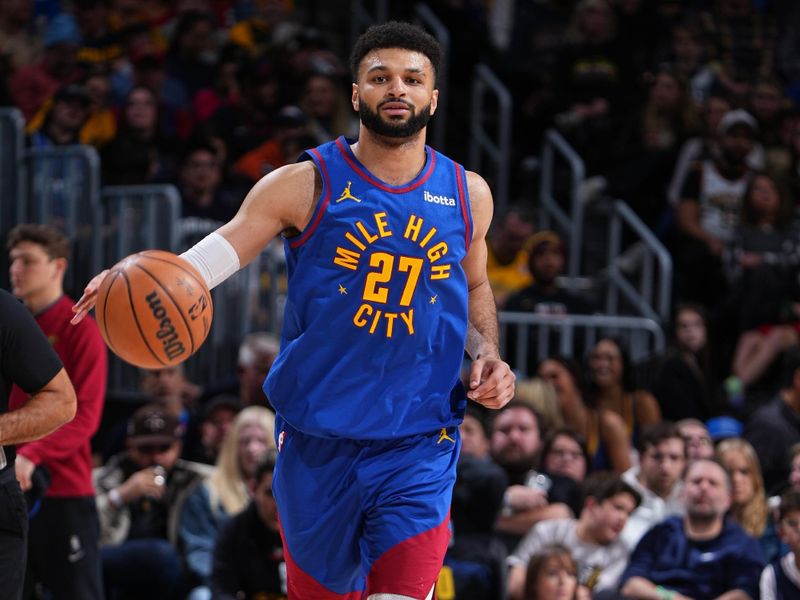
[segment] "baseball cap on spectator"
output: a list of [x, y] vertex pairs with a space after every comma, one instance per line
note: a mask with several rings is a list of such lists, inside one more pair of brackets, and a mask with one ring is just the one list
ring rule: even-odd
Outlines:
[[129, 422], [127, 434], [128, 441], [135, 446], [146, 444], [157, 444], [161, 443], [170, 444], [180, 439], [182, 435], [182, 428], [177, 417], [158, 404], [148, 404], [138, 409]]
[[58, 89], [53, 98], [54, 101], [73, 102], [80, 102], [85, 107], [90, 105], [91, 101], [87, 91], [84, 87], [78, 84], [67, 84]]
[[51, 19], [47, 25], [42, 41], [44, 47], [49, 48], [61, 44], [70, 44], [79, 45], [83, 42], [76, 19], [71, 14], [65, 13], [60, 13]]
[[736, 109], [727, 112], [720, 121], [718, 128], [718, 132], [723, 135], [729, 133], [732, 128], [739, 126], [745, 126], [750, 129], [752, 133], [758, 133], [758, 124], [755, 118], [749, 113], [742, 109]]
[[728, 416], [720, 416], [709, 419], [705, 424], [711, 437], [715, 443], [728, 438], [740, 437], [743, 431], [743, 424], [735, 418]]

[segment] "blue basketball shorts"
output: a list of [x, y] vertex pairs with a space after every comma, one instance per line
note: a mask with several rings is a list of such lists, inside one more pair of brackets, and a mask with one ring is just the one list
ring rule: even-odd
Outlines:
[[321, 438], [300, 433], [278, 416], [275, 429], [279, 451], [273, 481], [273, 491], [277, 504], [283, 539], [289, 597], [293, 600], [361, 599], [376, 593], [398, 594], [421, 600], [426, 598], [438, 577], [450, 537], [449, 512], [460, 445], [459, 429], [453, 428], [399, 439], [368, 441]]

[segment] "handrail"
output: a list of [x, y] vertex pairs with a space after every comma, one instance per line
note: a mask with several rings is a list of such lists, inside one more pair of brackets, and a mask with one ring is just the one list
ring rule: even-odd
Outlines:
[[[501, 348], [506, 359], [512, 361], [523, 374], [527, 371], [530, 335], [530, 330], [535, 327], [537, 358], [541, 359], [554, 354], [575, 356], [575, 339], [577, 330], [583, 330], [583, 339], [585, 348], [591, 348], [602, 335], [614, 334], [619, 331], [627, 331], [630, 337], [629, 352], [632, 362], [639, 362], [664, 351], [666, 347], [665, 333], [657, 320], [645, 317], [606, 315], [601, 314], [587, 315], [568, 314], [559, 315], [503, 311], [498, 314], [501, 331]], [[508, 327], [516, 327], [516, 342], [513, 356], [509, 356], [506, 346]], [[558, 349], [550, 348], [551, 336], [555, 332], [558, 336]], [[646, 336], [652, 336], [652, 343], [647, 343]]]
[[[416, 20], [430, 30], [440, 45], [443, 51], [443, 55], [439, 71], [436, 75], [436, 84], [440, 97], [446, 99], [448, 98], [449, 65], [450, 45], [450, 34], [448, 29], [430, 7], [422, 3], [417, 3], [414, 8]], [[429, 132], [429, 139], [433, 146], [440, 150], [445, 152], [445, 138], [447, 119], [447, 110], [438, 110], [432, 120], [431, 125], [432, 132]]]
[[[581, 185], [585, 177], [585, 166], [583, 160], [558, 131], [549, 129], [545, 132], [542, 151], [539, 201], [542, 212], [540, 217], [541, 229], [551, 228], [551, 219], [555, 219], [560, 231], [568, 237], [569, 252], [567, 269], [568, 287], [573, 287], [575, 279], [579, 277], [583, 234], [583, 200], [581, 192]], [[562, 209], [555, 197], [553, 180], [556, 152], [569, 164], [571, 174], [569, 214]]]
[[[609, 225], [609, 248], [607, 274], [609, 281], [606, 303], [606, 312], [615, 313], [618, 309], [618, 302], [621, 293], [641, 314], [664, 323], [669, 321], [671, 310], [671, 289], [673, 266], [670, 254], [661, 242], [625, 202], [617, 200], [612, 203], [613, 208]], [[620, 268], [619, 259], [621, 255], [622, 233], [623, 224], [631, 228], [643, 243], [641, 276], [638, 289], [625, 277]], [[657, 290], [653, 286], [656, 280], [654, 273], [654, 259], [659, 264]]]
[[23, 160], [25, 141], [25, 120], [21, 111], [14, 107], [1, 107], [0, 112], [0, 121], [7, 123], [12, 131], [10, 136], [3, 136], [3, 146], [0, 150], [3, 154], [3, 168], [1, 174], [7, 175], [11, 182], [7, 187], [5, 182], [1, 182], [0, 189], [3, 194], [3, 206], [0, 210], [0, 233], [3, 233], [17, 222], [25, 212], [25, 165]]
[[[495, 204], [498, 209], [504, 209], [509, 201], [509, 174], [513, 101], [512, 96], [508, 89], [487, 65], [480, 63], [475, 68], [471, 100], [469, 165], [474, 171], [481, 171], [481, 150], [494, 164], [494, 183], [493, 187]], [[484, 96], [487, 90], [491, 91], [497, 99], [498, 106], [496, 142], [483, 126], [484, 118]]]

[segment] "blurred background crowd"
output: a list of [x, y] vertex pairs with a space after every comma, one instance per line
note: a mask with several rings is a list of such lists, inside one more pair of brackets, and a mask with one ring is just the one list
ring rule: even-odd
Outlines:
[[[28, 598], [283, 599], [285, 567], [270, 484], [275, 448], [272, 411], [260, 387], [278, 351], [280, 302], [285, 288], [279, 247], [270, 249], [236, 302], [236, 327], [220, 313], [204, 359], [156, 371], [130, 370], [108, 353], [91, 321], [73, 336], [43, 316], [64, 293], [76, 298], [92, 270], [78, 270], [87, 257], [82, 235], [126, 236], [111, 220], [92, 221], [78, 206], [64, 157], [77, 148], [92, 159], [98, 190], [173, 190], [181, 248], [234, 215], [250, 185], [317, 144], [359, 132], [346, 60], [352, 38], [377, 17], [418, 21], [448, 43], [443, 110], [428, 127], [430, 144], [485, 176], [495, 190], [496, 210], [489, 240], [489, 270], [500, 315], [505, 355], [519, 375], [516, 400], [496, 415], [470, 407], [462, 427], [463, 449], [452, 509], [453, 539], [437, 589], [439, 600], [587, 598], [800, 598], [800, 334], [800, 3], [784, 0], [431, 0], [421, 3], [293, 0], [0, 0], [0, 116], [19, 124], [22, 154], [12, 161], [10, 136], [0, 140], [0, 185], [26, 164], [29, 194], [12, 210], [9, 196], [0, 216], [5, 249], [0, 280], [32, 310], [57, 347], [79, 392], [79, 418], [51, 439], [19, 449], [28, 489], [31, 527]], [[494, 130], [499, 147], [490, 170], [474, 148], [479, 137]], [[479, 108], [479, 79], [501, 91]], [[85, 465], [85, 480], [74, 474], [76, 462]]]

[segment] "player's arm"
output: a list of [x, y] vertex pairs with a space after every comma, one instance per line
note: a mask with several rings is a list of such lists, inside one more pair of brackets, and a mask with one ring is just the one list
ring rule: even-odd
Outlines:
[[[320, 194], [321, 183], [314, 164], [310, 161], [288, 165], [273, 171], [253, 186], [234, 218], [204, 238], [180, 256], [198, 269], [211, 289], [256, 258], [271, 240], [282, 232], [292, 233], [302, 231], [309, 222]], [[85, 288], [82, 296], [74, 306], [72, 324], [77, 323], [93, 308], [99, 287], [108, 272], [107, 269], [94, 277]]]
[[490, 408], [500, 408], [513, 398], [515, 376], [499, 354], [499, 338], [496, 308], [487, 273], [487, 250], [486, 239], [493, 212], [493, 200], [488, 184], [477, 174], [468, 171], [467, 179], [473, 223], [473, 237], [469, 251], [461, 263], [467, 278], [469, 294], [469, 319], [466, 346], [467, 351], [474, 361], [470, 369], [468, 397]]
[[30, 396], [27, 402], [17, 409], [0, 415], [0, 445], [10, 445], [35, 440], [47, 435], [54, 431], [64, 424], [72, 420], [75, 415], [77, 406], [77, 399], [71, 382], [65, 370], [61, 368], [52, 379], [36, 392]]

